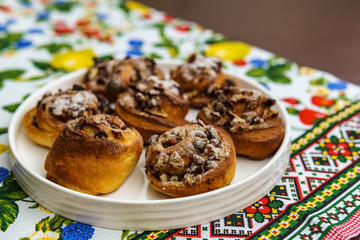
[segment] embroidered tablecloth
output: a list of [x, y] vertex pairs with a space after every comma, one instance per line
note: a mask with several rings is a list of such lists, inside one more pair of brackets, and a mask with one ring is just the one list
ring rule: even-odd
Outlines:
[[[331, 74], [296, 64], [269, 52], [239, 41], [228, 39], [224, 36], [191, 22], [171, 16], [133, 1], [124, 2], [120, 1], [2, 0], [0, 4], [0, 211], [0, 239], [185, 239], [347, 239], [360, 233], [360, 101], [360, 88]], [[24, 193], [12, 175], [9, 165], [8, 127], [15, 110], [27, 96], [43, 85], [71, 71], [93, 65], [93, 56], [102, 57], [146, 56], [155, 59], [186, 58], [192, 53], [221, 57], [225, 62], [225, 67], [236, 71], [240, 77], [262, 84], [273, 93], [286, 108], [291, 120], [292, 154], [286, 171], [274, 189], [250, 206], [224, 218], [205, 224], [180, 229], [149, 231], [112, 230], [83, 224], [52, 213], [35, 202]]]

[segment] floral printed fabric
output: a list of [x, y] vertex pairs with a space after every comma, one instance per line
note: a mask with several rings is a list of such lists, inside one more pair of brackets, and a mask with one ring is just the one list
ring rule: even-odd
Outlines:
[[[6, 239], [130, 239], [140, 234], [139, 232], [119, 231], [99, 228], [74, 222], [49, 212], [31, 200], [18, 186], [9, 169], [7, 130], [14, 112], [24, 99], [41, 86], [71, 71], [92, 66], [94, 56], [105, 58], [111, 56], [121, 58], [127, 55], [134, 56], [147, 56], [155, 59], [162, 58], [170, 58], [185, 59], [191, 53], [196, 53], [220, 57], [226, 61], [225, 66], [234, 71], [242, 78], [260, 83], [272, 92], [287, 109], [292, 125], [292, 138], [296, 139], [310, 129], [323, 119], [336, 113], [356, 100], [360, 97], [359, 87], [330, 74], [307, 67], [300, 66], [274, 54], [242, 42], [229, 40], [224, 36], [185, 20], [176, 18], [133, 1], [126, 2], [111, 0], [106, 1], [24, 0], [1, 0], [0, 5], [0, 149], [0, 237]], [[350, 161], [349, 156], [355, 156], [351, 161], [358, 159], [356, 155], [359, 151], [357, 146], [342, 142], [342, 137], [330, 136], [315, 149], [341, 162]], [[242, 213], [255, 224], [268, 221], [276, 215], [276, 210], [285, 206], [272, 196], [265, 196], [257, 204], [244, 209]], [[225, 219], [230, 225], [243, 224], [235, 214]], [[296, 152], [302, 142], [293, 144], [292, 150]], [[349, 136], [358, 137], [358, 132], [351, 132]], [[167, 232], [155, 232], [156, 237]], [[281, 194], [282, 188], [273, 189]], [[318, 158], [319, 163], [326, 160]], [[205, 230], [208, 225], [201, 227]]]

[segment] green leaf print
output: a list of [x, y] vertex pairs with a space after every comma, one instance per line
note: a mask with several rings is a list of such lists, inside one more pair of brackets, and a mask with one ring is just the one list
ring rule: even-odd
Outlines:
[[17, 103], [15, 103], [11, 104], [1, 107], [5, 110], [11, 113], [14, 113], [16, 110], [20, 105], [30, 94], [26, 94], [22, 99], [22, 101]]
[[256, 212], [254, 215], [254, 219], [258, 222], [260, 223], [264, 222], [265, 217], [259, 212]]
[[10, 224], [12, 224], [15, 220], [17, 216], [18, 212], [18, 205], [12, 201], [7, 199], [0, 199], [0, 228], [2, 232], [6, 231]]
[[338, 159], [339, 161], [343, 163], [346, 163], [347, 161], [348, 160], [344, 157], [346, 156], [340, 155], [339, 154]]
[[317, 86], [323, 86], [328, 83], [328, 80], [323, 77], [319, 78], [318, 78], [310, 81], [310, 85]]
[[278, 200], [273, 200], [275, 201], [272, 201], [267, 205], [272, 208], [278, 209], [283, 206], [283, 202]]
[[15, 42], [19, 40], [23, 37], [23, 33], [19, 33], [11, 32], [13, 33], [8, 33], [6, 37], [10, 42]]
[[11, 113], [14, 113], [20, 104], [21, 103], [14, 103], [16, 104], [12, 104], [5, 106], [3, 106], [3, 109]]
[[12, 174], [3, 182], [3, 184], [0, 188], [0, 228], [2, 231], [6, 231], [6, 230], [10, 224], [12, 224], [15, 220], [17, 216], [18, 212], [18, 205], [14, 201], [21, 200], [27, 197], [27, 194], [23, 191], [15, 180]]
[[0, 199], [8, 199], [14, 201], [21, 200], [29, 196], [21, 189], [21, 188], [15, 180], [12, 174], [3, 182], [3, 184], [0, 188]]
[[335, 136], [331, 136], [330, 138], [331, 142], [337, 144], [339, 141], [337, 137]]
[[68, 12], [72, 10], [72, 8], [78, 3], [71, 1], [57, 1], [52, 4], [48, 5], [47, 8], [49, 10], [57, 10], [63, 12]]
[[299, 113], [300, 111], [295, 108], [289, 107], [286, 108], [286, 109], [289, 114], [294, 115], [299, 115]]
[[0, 38], [0, 51], [9, 47], [10, 47], [11, 43], [7, 38]]
[[0, 135], [4, 134], [8, 132], [8, 128], [0, 128]]
[[32, 62], [34, 66], [41, 70], [46, 71], [56, 71], [56, 69], [51, 66], [49, 62], [42, 61], [38, 61], [34, 60]]
[[45, 231], [50, 229], [49, 218], [50, 218], [49, 216], [39, 221], [35, 226], [35, 231], [40, 231], [45, 232], [47, 232]]
[[266, 72], [265, 69], [261, 68], [254, 68], [250, 70], [247, 73], [248, 76], [255, 77], [260, 77], [264, 76]]
[[118, 7], [119, 5], [119, 7], [124, 13], [127, 17], [129, 17], [130, 11], [126, 5], [126, 2], [124, 1], [120, 1]]
[[277, 83], [286, 84], [291, 83], [291, 79], [284, 75], [286, 71], [287, 71], [291, 68], [291, 64], [290, 63], [286, 63], [278, 64], [274, 63], [277, 65], [270, 65], [266, 71], [266, 74], [269, 80], [270, 80]]
[[1, 50], [12, 49], [16, 49], [16, 42], [22, 38], [23, 37], [23, 33], [16, 33], [12, 32], [14, 33], [7, 33], [7, 34], [0, 37], [0, 52]]
[[64, 43], [49, 43], [51, 44], [46, 44], [38, 46], [37, 48], [40, 49], [45, 49], [51, 54], [57, 53], [59, 51], [63, 49], [72, 49], [72, 46], [70, 44]]
[[0, 80], [10, 79], [14, 79], [13, 80], [21, 76], [25, 71], [26, 70], [18, 69], [11, 69], [9, 70], [1, 71], [0, 74]]
[[49, 230], [53, 231], [57, 231], [60, 227], [61, 228], [66, 219], [66, 218], [63, 217], [59, 215], [55, 215], [51, 220], [50, 218], [49, 225]]
[[121, 240], [127, 239], [126, 238], [129, 234], [129, 230], [123, 230], [121, 237]]
[[284, 75], [268, 75], [268, 78], [274, 82], [282, 84], [287, 84], [291, 83], [291, 79]]
[[123, 230], [121, 237], [121, 240], [126, 240], [124, 239], [128, 240], [132, 239], [137, 236], [139, 235], [137, 234], [139, 233], [135, 232], [131, 234], [128, 234], [131, 232], [128, 230]]
[[265, 65], [260, 67], [258, 66], [253, 68], [249, 70], [246, 74], [251, 77], [260, 78], [261, 80], [262, 81], [266, 79], [275, 83], [282, 84], [289, 84], [293, 81], [287, 76], [286, 77], [286, 72], [290, 70], [292, 66], [292, 64], [291, 63], [275, 57], [276, 58], [269, 59]]

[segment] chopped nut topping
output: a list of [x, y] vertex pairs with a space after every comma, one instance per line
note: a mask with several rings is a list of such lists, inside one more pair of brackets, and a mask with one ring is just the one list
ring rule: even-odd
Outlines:
[[253, 129], [265, 128], [265, 120], [278, 116], [278, 112], [270, 109], [273, 104], [276, 104], [274, 99], [267, 98], [255, 90], [246, 90], [235, 87], [228, 87], [218, 91], [218, 96], [216, 100], [203, 109], [205, 116], [215, 124], [225, 127], [228, 130], [233, 133], [237, 132], [246, 131]]
[[[201, 122], [200, 122], [185, 126], [177, 127], [155, 138], [151, 145], [152, 150], [158, 154], [154, 163], [148, 162], [151, 165], [147, 165], [147, 171], [149, 171], [161, 181], [180, 181], [190, 186], [195, 183], [196, 179], [217, 166], [220, 162], [225, 160], [230, 155], [230, 147], [229, 143], [221, 141], [218, 133], [215, 127], [205, 125]], [[162, 172], [167, 174], [166, 178], [161, 176]], [[181, 144], [181, 147], [176, 147], [177, 144]]]
[[207, 140], [205, 139], [203, 139], [198, 137], [196, 138], [195, 139], [192, 144], [193, 144], [194, 148], [195, 149], [197, 153], [201, 154], [203, 153], [205, 149], [207, 144]]
[[175, 152], [174, 152], [170, 155], [168, 163], [175, 168], [180, 168], [184, 167], [184, 162], [182, 158], [180, 156], [176, 150]]

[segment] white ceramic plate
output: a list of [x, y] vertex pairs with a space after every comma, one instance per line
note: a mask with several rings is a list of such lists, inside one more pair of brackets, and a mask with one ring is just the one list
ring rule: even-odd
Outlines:
[[[69, 88], [75, 83], [80, 81], [86, 70], [80, 70], [53, 81], [30, 96], [18, 109], [15, 113], [9, 128], [9, 138], [12, 159], [11, 164], [13, 172], [24, 191], [34, 200], [46, 208], [67, 218], [84, 223], [107, 228], [135, 230], [147, 230], [179, 228], [204, 223], [230, 215], [248, 206], [258, 200], [272, 189], [280, 179], [285, 170], [290, 154], [290, 125], [284, 108], [277, 103], [275, 107], [279, 112], [285, 128], [285, 136], [279, 149], [272, 157], [259, 161], [253, 161], [243, 157], [237, 157], [237, 167], [235, 177], [230, 185], [211, 192], [183, 198], [171, 198], [155, 191], [149, 184], [144, 172], [144, 151], [137, 166], [122, 186], [113, 193], [100, 196], [93, 196], [77, 192], [58, 185], [45, 178], [44, 163], [48, 150], [33, 143], [28, 137], [22, 125], [23, 116], [29, 109], [33, 108], [42, 97], [45, 92]], [[228, 78], [236, 81], [240, 86], [250, 89], [257, 89], [267, 96], [274, 97], [266, 89], [259, 85], [239, 78], [234, 72], [224, 71]], [[178, 65], [179, 61], [158, 61], [159, 67], [167, 73]], [[196, 113], [193, 109], [187, 116], [187, 119], [195, 119]]]

